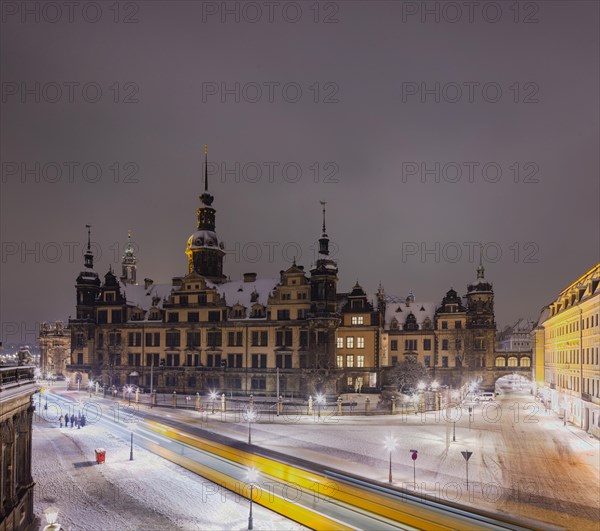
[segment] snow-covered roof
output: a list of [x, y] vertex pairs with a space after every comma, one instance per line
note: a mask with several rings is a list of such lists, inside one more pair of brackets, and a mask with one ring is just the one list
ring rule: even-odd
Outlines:
[[141, 308], [146, 311], [152, 307], [152, 302], [155, 297], [159, 299], [159, 300], [156, 306], [162, 309], [163, 300], [169, 297], [173, 289], [172, 284], [152, 284], [147, 288], [143, 285], [134, 285], [121, 283], [120, 287], [128, 305]]
[[397, 321], [399, 326], [398, 329], [402, 329], [409, 314], [412, 312], [420, 329], [426, 317], [430, 319], [433, 327], [434, 316], [438, 305], [432, 302], [421, 302], [418, 301], [410, 303], [408, 307], [405, 302], [399, 303], [386, 303], [385, 322], [385, 329], [390, 329], [394, 317]]
[[[216, 284], [207, 281], [207, 285], [211, 287], [215, 287], [221, 296], [224, 296], [227, 306], [231, 307], [239, 303], [247, 309], [244, 319], [249, 319], [252, 306], [257, 303], [266, 307], [268, 303], [268, 299], [273, 290], [279, 283], [279, 279], [263, 278], [259, 278], [248, 283], [243, 280], [232, 281], [220, 284]], [[257, 293], [256, 300], [252, 300], [252, 293]]]
[[220, 242], [216, 233], [216, 232], [208, 230], [200, 230], [193, 233], [189, 238], [187, 244], [187, 249], [214, 248], [224, 248], [223, 242]]

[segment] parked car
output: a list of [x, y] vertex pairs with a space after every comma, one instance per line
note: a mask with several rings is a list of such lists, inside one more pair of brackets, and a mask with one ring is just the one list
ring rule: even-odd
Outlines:
[[479, 395], [476, 398], [477, 401], [493, 401], [495, 397], [494, 393], [492, 392], [484, 392]]

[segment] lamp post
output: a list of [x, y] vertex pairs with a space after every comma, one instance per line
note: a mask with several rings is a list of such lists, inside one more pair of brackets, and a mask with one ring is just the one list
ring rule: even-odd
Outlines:
[[214, 414], [215, 412], [215, 407], [214, 402], [217, 396], [217, 394], [215, 391], [211, 391], [210, 394], [210, 396], [212, 408], [211, 414]]
[[59, 512], [58, 508], [52, 506], [47, 508], [43, 511], [47, 524], [42, 531], [58, 531], [61, 529], [61, 525], [57, 522], [58, 512]]
[[128, 460], [132, 461], [134, 460], [133, 453], [133, 431], [131, 431], [130, 436], [130, 459]]
[[247, 471], [247, 481], [250, 486], [250, 500], [249, 511], [248, 526], [248, 530], [253, 530], [253, 515], [252, 511], [253, 507], [253, 488], [256, 481], [258, 477], [258, 471], [254, 468], [252, 468]]
[[324, 396], [320, 393], [316, 395], [316, 399], [318, 407], [318, 418], [322, 417], [321, 416], [321, 405], [324, 400]]
[[396, 438], [392, 436], [387, 436], [384, 442], [385, 449], [389, 450], [389, 477], [388, 479], [389, 483], [392, 483], [392, 451], [397, 447], [397, 442]]
[[252, 444], [251, 439], [251, 425], [252, 421], [256, 418], [256, 413], [253, 409], [249, 409], [247, 412], [248, 424], [248, 444], [250, 445]]

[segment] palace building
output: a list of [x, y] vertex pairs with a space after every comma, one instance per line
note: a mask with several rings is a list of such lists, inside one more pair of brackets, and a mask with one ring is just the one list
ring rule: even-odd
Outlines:
[[406, 298], [388, 297], [380, 286], [374, 304], [357, 281], [348, 293], [338, 290], [338, 265], [331, 257], [323, 202], [322, 229], [316, 260], [309, 270], [294, 262], [274, 278], [259, 278], [256, 273], [247, 273], [239, 280], [229, 280], [223, 268], [224, 246], [217, 233], [214, 197], [209, 193], [207, 163], [205, 154], [204, 187], [197, 213], [197, 227], [186, 243], [187, 272], [164, 285], [147, 278], [138, 283], [136, 258], [130, 236], [123, 257], [120, 279], [110, 267], [102, 282], [95, 270], [88, 226], [88, 243], [83, 270], [76, 279], [76, 317], [68, 322], [71, 335], [71, 363], [66, 367], [70, 377], [80, 381], [94, 380], [106, 386], [133, 384], [163, 392], [204, 393], [212, 390], [236, 394], [287, 394], [303, 395], [381, 389], [386, 370], [411, 355], [428, 366], [440, 384], [459, 386], [475, 378], [493, 387], [495, 325], [493, 287], [484, 277], [483, 265], [478, 266], [476, 282], [469, 284], [464, 298], [451, 288], [440, 303], [418, 303], [411, 292]]
[[599, 323], [600, 305], [600, 264], [597, 264], [559, 293], [556, 299], [543, 310], [538, 323], [532, 334], [537, 359], [536, 370], [536, 379], [549, 406], [558, 413], [564, 416], [565, 422], [571, 422], [596, 436], [600, 436], [600, 327]]

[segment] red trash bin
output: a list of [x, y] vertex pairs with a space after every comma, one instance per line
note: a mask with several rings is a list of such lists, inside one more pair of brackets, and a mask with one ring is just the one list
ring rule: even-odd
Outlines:
[[101, 463], [105, 463], [106, 450], [102, 448], [97, 448], [95, 449], [96, 459], [96, 463], [99, 464]]

